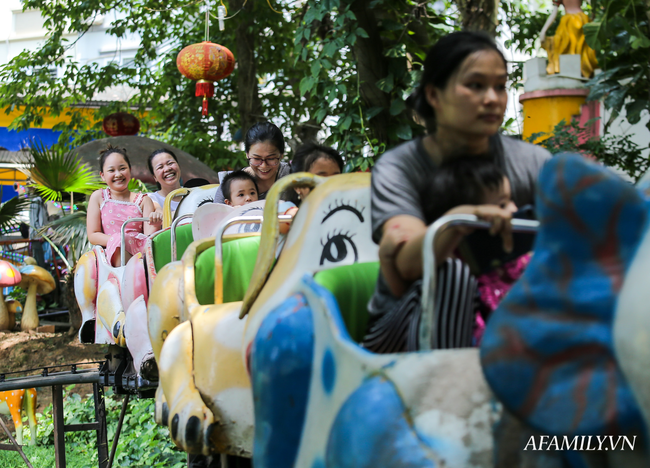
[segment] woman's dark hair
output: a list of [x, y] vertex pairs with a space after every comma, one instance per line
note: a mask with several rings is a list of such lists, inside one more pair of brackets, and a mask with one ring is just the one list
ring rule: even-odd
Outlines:
[[201, 187], [199, 186], [209, 185], [210, 183], [209, 181], [203, 178], [192, 178], [185, 182], [183, 186], [186, 188]]
[[252, 181], [259, 195], [259, 190], [255, 178], [245, 171], [243, 170], [239, 170], [230, 173], [225, 176], [222, 182], [221, 187], [224, 199], [231, 200], [231, 185], [233, 181], [238, 180], [248, 180]]
[[109, 143], [105, 149], [99, 151], [100, 156], [99, 159], [100, 172], [103, 172], [103, 168], [106, 160], [109, 155], [116, 153], [122, 155], [128, 166], [131, 170], [131, 164], [129, 159], [126, 153], [126, 149], [116, 147]]
[[451, 158], [443, 162], [434, 175], [432, 182], [435, 195], [431, 195], [436, 201], [436, 211], [433, 216], [435, 220], [451, 209], [464, 204], [479, 205], [484, 203], [486, 191], [499, 189], [503, 184], [506, 173], [487, 156], [464, 156]]
[[248, 129], [245, 138], [245, 151], [248, 153], [252, 145], [257, 143], [269, 141], [276, 147], [280, 154], [284, 154], [285, 146], [284, 138], [282, 133], [278, 127], [272, 123], [267, 121], [268, 122], [258, 122]]
[[336, 163], [341, 171], [343, 171], [343, 159], [336, 149], [326, 146], [314, 143], [305, 143], [296, 149], [291, 165], [292, 172], [310, 171], [309, 170], [313, 163], [322, 158], [330, 159]]
[[151, 174], [154, 175], [153, 163], [152, 162], [155, 157], [156, 156], [164, 153], [169, 154], [178, 164], [178, 160], [175, 154], [171, 151], [167, 149], [162, 148], [154, 151], [149, 155], [147, 162], [148, 168]]
[[455, 32], [443, 37], [431, 48], [427, 54], [420, 83], [414, 94], [414, 106], [417, 113], [425, 119], [435, 118], [434, 111], [427, 101], [425, 93], [426, 85], [431, 84], [440, 89], [444, 89], [450, 78], [468, 56], [478, 51], [491, 50], [497, 52], [502, 59], [507, 69], [507, 61], [491, 37], [485, 33], [477, 32], [464, 31]]

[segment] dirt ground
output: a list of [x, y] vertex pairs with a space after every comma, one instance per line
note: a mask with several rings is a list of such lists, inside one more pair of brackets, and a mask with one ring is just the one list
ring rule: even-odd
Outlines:
[[[107, 345], [85, 345], [80, 343], [76, 334], [64, 333], [56, 333], [0, 332], [0, 373], [18, 371], [40, 367], [96, 361], [102, 361], [108, 349]], [[52, 402], [51, 388], [47, 387], [38, 388], [38, 402], [37, 413], [41, 412]], [[71, 391], [85, 396], [92, 393], [92, 384], [79, 384]], [[2, 416], [7, 423], [13, 431], [13, 425], [9, 416]], [[4, 434], [0, 427], [0, 439], [4, 439]], [[38, 375], [38, 372], [30, 372], [29, 375]], [[56, 370], [70, 370], [61, 368]], [[7, 375], [7, 379], [14, 376]]]

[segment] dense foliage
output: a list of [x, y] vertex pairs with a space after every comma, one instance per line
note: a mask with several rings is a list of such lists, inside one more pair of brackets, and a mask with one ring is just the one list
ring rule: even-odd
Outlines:
[[[186, 454], [177, 450], [172, 442], [167, 428], [156, 425], [153, 419], [153, 400], [135, 400], [131, 399], [125, 417], [113, 466], [118, 467], [141, 468], [158, 467], [180, 468], [186, 466]], [[35, 468], [50, 468], [54, 466], [53, 426], [52, 409], [51, 403], [38, 418], [37, 446], [33, 447], [28, 445], [22, 446], [25, 454]], [[85, 468], [98, 465], [97, 456], [96, 433], [92, 431], [66, 433], [66, 459], [68, 468]], [[94, 422], [94, 406], [92, 394], [83, 400], [79, 394], [71, 393], [64, 398], [64, 416], [66, 424], [77, 424]], [[107, 415], [107, 424], [109, 447], [112, 443], [117, 427], [117, 423], [122, 403], [121, 399], [108, 392], [105, 399]], [[23, 462], [18, 453], [0, 451], [0, 467], [22, 466]], [[31, 439], [26, 416], [24, 417], [24, 436], [25, 444]]]
[[601, 162], [605, 165], [619, 170], [636, 182], [650, 169], [650, 158], [642, 153], [642, 149], [632, 140], [631, 135], [608, 135], [598, 138], [591, 136], [590, 127], [598, 123], [589, 121], [585, 127], [581, 127], [575, 119], [568, 124], [563, 120], [556, 125], [550, 134], [542, 133], [533, 134], [529, 140], [548, 149], [553, 154], [568, 152], [573, 153], [578, 152]]
[[[215, 3], [210, 16], [209, 40], [230, 47], [238, 63], [233, 75], [217, 83], [215, 97], [211, 99], [207, 119], [200, 115], [201, 100], [194, 95], [194, 82], [183, 77], [176, 68], [176, 56], [183, 47], [204, 40], [205, 2], [142, 0], [121, 3], [114, 0], [24, 0], [24, 8], [41, 9], [49, 35], [38, 51], [24, 51], [0, 69], [0, 107], [9, 110], [19, 107], [23, 112], [11, 126], [19, 130], [42, 123], [44, 115], [70, 114], [71, 124], [60, 124], [54, 129], [63, 131], [60, 143], [76, 145], [101, 136], [101, 119], [112, 112], [129, 110], [140, 117], [143, 134], [169, 142], [195, 155], [215, 169], [241, 167], [244, 163], [240, 145], [244, 131], [254, 122], [269, 118], [282, 128], [292, 149], [304, 141], [317, 139], [340, 148], [346, 159], [346, 170], [367, 169], [384, 150], [425, 131], [407, 105], [407, 98], [416, 83], [427, 48], [441, 35], [464, 26], [495, 32], [497, 6], [502, 27], [497, 29], [510, 53], [533, 53], [540, 45], [535, 41], [551, 9], [549, 0], [444, 0], [423, 3], [410, 0], [312, 0], [263, 2], [230, 0], [225, 3], [228, 9], [224, 32], [219, 30]], [[587, 40], [596, 50], [604, 72], [589, 83], [592, 88], [591, 98], [603, 98], [616, 114], [625, 107], [630, 124], [638, 121], [642, 111], [650, 105], [647, 58], [650, 43], [646, 0], [597, 0], [583, 5], [596, 21], [586, 27]], [[136, 40], [141, 43], [133, 60], [80, 64], [74, 57], [75, 44], [86, 34], [106, 34], [118, 41]], [[125, 86], [133, 91], [127, 102], [111, 102], [91, 113], [72, 112], [76, 106], [115, 86]], [[515, 61], [512, 72], [513, 85], [521, 85], [522, 63]], [[54, 79], [47, 69], [56, 66], [60, 74]], [[103, 17], [108, 30], [93, 24]]]
[[624, 108], [627, 121], [632, 124], [639, 123], [643, 112], [650, 110], [650, 69], [648, 65], [648, 56], [650, 52], [650, 3], [646, 0], [597, 0], [594, 7], [595, 20], [584, 28], [587, 43], [596, 50], [599, 64], [604, 72], [595, 76], [588, 84], [591, 88], [589, 99], [604, 99], [605, 106], [613, 111], [609, 124]]
[[[194, 83], [177, 72], [175, 58], [182, 47], [204, 40], [204, 2], [142, 0], [137, 2], [50, 0], [24, 0], [24, 8], [41, 9], [49, 35], [39, 50], [25, 50], [0, 69], [0, 107], [9, 110], [19, 107], [23, 113], [11, 126], [18, 130], [42, 124], [43, 116], [68, 114], [72, 122], [54, 127], [62, 132], [60, 143], [77, 145], [101, 135], [101, 119], [114, 111], [130, 109], [140, 117], [144, 133], [181, 147], [217, 169], [244, 164], [237, 142], [252, 123], [267, 117], [281, 126], [293, 148], [303, 141], [328, 138], [327, 143], [338, 146], [348, 159], [348, 169], [355, 167], [367, 168], [378, 153], [422, 131], [404, 102], [415, 81], [427, 48], [440, 35], [460, 26], [458, 10], [452, 2], [420, 3], [412, 1], [365, 0], [281, 1], [271, 3], [234, 0], [227, 3], [229, 10], [224, 32], [217, 28], [218, 21], [211, 15], [209, 40], [230, 47], [239, 63], [232, 76], [216, 84], [216, 97], [211, 100], [209, 117], [201, 118], [199, 98], [194, 97]], [[73, 54], [74, 46], [83, 35], [102, 32], [94, 22], [103, 16], [113, 19], [106, 33], [118, 41], [138, 38], [141, 44], [133, 61], [78, 64]], [[135, 91], [127, 102], [113, 102], [91, 114], [74, 112], [75, 107], [114, 86], [127, 86]], [[59, 78], [50, 76], [50, 67], [59, 69]]]

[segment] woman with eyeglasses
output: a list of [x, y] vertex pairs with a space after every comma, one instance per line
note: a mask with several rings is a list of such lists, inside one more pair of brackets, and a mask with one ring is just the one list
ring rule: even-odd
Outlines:
[[[249, 167], [243, 169], [254, 177], [259, 190], [258, 195], [260, 200], [265, 199], [267, 193], [276, 180], [287, 175], [291, 172], [289, 163], [281, 162], [285, 147], [284, 138], [279, 128], [270, 122], [259, 122], [251, 127], [246, 133], [245, 142], [245, 149]], [[214, 202], [223, 204], [225, 200], [220, 186], [215, 195]]]

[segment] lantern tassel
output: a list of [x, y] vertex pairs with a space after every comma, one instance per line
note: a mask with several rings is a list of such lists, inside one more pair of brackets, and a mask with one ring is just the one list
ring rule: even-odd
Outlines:
[[214, 93], [214, 84], [211, 82], [201, 80], [196, 83], [195, 96], [213, 97]]
[[204, 97], [202, 103], [202, 116], [207, 116], [208, 114], [208, 102], [207, 97]]

